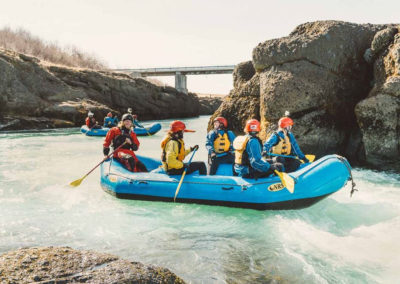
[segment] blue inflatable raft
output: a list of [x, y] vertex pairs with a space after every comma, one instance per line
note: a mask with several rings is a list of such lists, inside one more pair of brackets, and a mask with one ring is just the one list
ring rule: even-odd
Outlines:
[[[143, 128], [139, 127], [135, 127], [134, 130], [137, 136], [148, 136], [156, 134], [161, 128], [161, 124], [159, 123], [155, 123], [148, 125]], [[80, 129], [82, 133], [86, 134], [88, 136], [106, 136], [107, 133], [110, 128], [106, 128], [104, 127], [100, 129], [93, 129], [89, 130], [89, 128], [85, 125], [83, 125]]]
[[[195, 173], [185, 176], [177, 198], [175, 202], [193, 203], [257, 209], [261, 210], [272, 209], [297, 209], [307, 207], [341, 189], [351, 177], [351, 167], [345, 158], [337, 155], [328, 155], [310, 164], [303, 164], [299, 170], [289, 174], [295, 181], [294, 194], [290, 193], [281, 183], [280, 179], [275, 176], [255, 180], [232, 176], [232, 165], [221, 165], [216, 176], [201, 176]], [[143, 173], [134, 173], [127, 170], [116, 160], [111, 159], [103, 163], [101, 167], [101, 185], [104, 190], [120, 198], [143, 200], [168, 201], [172, 202], [181, 176], [169, 176], [156, 168], [160, 165], [160, 160], [143, 157], [137, 157], [153, 172]]]

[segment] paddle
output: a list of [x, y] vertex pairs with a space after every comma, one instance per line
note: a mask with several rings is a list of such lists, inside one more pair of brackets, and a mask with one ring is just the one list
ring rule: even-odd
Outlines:
[[[296, 156], [286, 155], [277, 154], [271, 153], [267, 153], [267, 155], [273, 156], [277, 156], [290, 158], [299, 159], [300, 161], [300, 158]], [[309, 160], [310, 163], [314, 161], [315, 159], [315, 155], [308, 154], [304, 156]], [[302, 162], [304, 163], [303, 160]]]
[[116, 151], [124, 145], [127, 143], [125, 142], [122, 144], [108, 155], [99, 163], [84, 176], [80, 179], [74, 181], [70, 183], [70, 186], [75, 187], [79, 186], [83, 180], [84, 179], [100, 165], [110, 157]]
[[[177, 188], [175, 194], [174, 199], [174, 203], [176, 200], [176, 198], [178, 194], [183, 181], [187, 171], [187, 167], [186, 167], [183, 173]], [[188, 167], [189, 166], [197, 150], [198, 149], [194, 149], [193, 153], [188, 163]]]
[[146, 132], [148, 136], [152, 136], [151, 135], [147, 129], [148, 128], [146, 128], [135, 119], [136, 124], [140, 127], [144, 129], [145, 129]]
[[294, 193], [294, 189], [295, 185], [294, 179], [286, 173], [275, 170], [274, 172], [277, 174], [280, 179], [282, 183], [287, 189], [290, 193]]

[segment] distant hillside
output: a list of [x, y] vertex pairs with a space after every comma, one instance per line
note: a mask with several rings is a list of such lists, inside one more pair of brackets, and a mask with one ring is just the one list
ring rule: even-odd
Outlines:
[[28, 31], [21, 29], [13, 30], [8, 27], [0, 29], [0, 47], [22, 53], [31, 55], [45, 61], [61, 65], [72, 67], [78, 67], [94, 69], [104, 69], [108, 67], [96, 57], [80, 51], [75, 47], [60, 47], [54, 43], [49, 43], [33, 35]]

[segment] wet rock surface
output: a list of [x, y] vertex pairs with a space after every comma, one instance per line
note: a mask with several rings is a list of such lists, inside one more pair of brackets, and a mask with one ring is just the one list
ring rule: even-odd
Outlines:
[[0, 282], [3, 283], [108, 283], [186, 283], [168, 269], [154, 266], [147, 266], [137, 262], [132, 262], [118, 258], [117, 256], [91, 251], [83, 251], [77, 250], [67, 247], [40, 247], [38, 248], [26, 248], [20, 249], [6, 253], [0, 256]]

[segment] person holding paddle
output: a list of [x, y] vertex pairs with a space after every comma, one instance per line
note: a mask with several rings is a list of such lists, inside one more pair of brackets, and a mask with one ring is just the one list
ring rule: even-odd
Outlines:
[[293, 120], [289, 116], [289, 112], [285, 111], [285, 116], [281, 118], [278, 122], [278, 131], [272, 133], [265, 143], [263, 147], [263, 156], [277, 156], [273, 159], [283, 164], [287, 172], [292, 172], [298, 169], [300, 165], [300, 160], [306, 163], [310, 163], [308, 159], [302, 152], [291, 130], [293, 125]]
[[92, 129], [100, 129], [103, 128], [99, 125], [94, 116], [94, 112], [93, 114], [90, 110], [88, 113], [88, 116], [85, 121], [86, 126], [91, 130]]
[[193, 130], [186, 129], [185, 124], [181, 121], [177, 120], [172, 122], [169, 129], [168, 133], [161, 143], [162, 153], [161, 159], [162, 161], [162, 166], [168, 175], [182, 175], [186, 168], [186, 173], [189, 174], [199, 170], [199, 175], [206, 175], [206, 166], [204, 162], [192, 162], [188, 164], [183, 163], [184, 158], [191, 152], [196, 150], [200, 147], [196, 145], [187, 149], [185, 146], [183, 139], [183, 132], [196, 132]]
[[127, 113], [122, 116], [121, 122], [117, 126], [110, 129], [107, 134], [103, 146], [103, 153], [106, 157], [109, 153], [111, 144], [115, 150], [113, 156], [113, 157], [120, 162], [129, 170], [133, 172], [146, 172], [148, 171], [145, 165], [140, 161], [138, 159], [133, 151], [137, 151], [140, 144], [138, 139], [132, 128], [133, 124], [133, 118], [131, 114]]
[[270, 160], [263, 160], [261, 155], [262, 143], [258, 136], [261, 129], [259, 120], [252, 119], [247, 121], [244, 131], [247, 135], [236, 137], [233, 143], [233, 146], [235, 150], [235, 162], [234, 169], [237, 174], [245, 178], [256, 178], [267, 177], [277, 171], [279, 172], [283, 171], [284, 167], [281, 163], [273, 162]]

